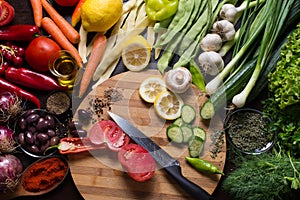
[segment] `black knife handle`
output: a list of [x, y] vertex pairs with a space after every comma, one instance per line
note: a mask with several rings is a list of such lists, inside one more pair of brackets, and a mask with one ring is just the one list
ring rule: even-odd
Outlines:
[[213, 200], [214, 198], [202, 188], [194, 183], [190, 181], [182, 175], [181, 168], [180, 166], [174, 165], [172, 166], [166, 167], [164, 168], [169, 175], [189, 194], [195, 199], [202, 200]]

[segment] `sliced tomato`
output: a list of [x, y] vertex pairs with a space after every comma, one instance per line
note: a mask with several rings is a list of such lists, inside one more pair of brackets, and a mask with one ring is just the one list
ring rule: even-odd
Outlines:
[[118, 152], [118, 158], [122, 166], [126, 171], [131, 178], [139, 182], [143, 182], [152, 178], [155, 172], [156, 166], [156, 164], [154, 160], [151, 155], [146, 149], [139, 145], [134, 143], [130, 143], [123, 148]]
[[128, 135], [124, 133], [120, 127], [114, 122], [110, 120], [102, 120], [95, 124], [91, 129], [89, 135], [91, 141], [95, 144], [100, 144], [104, 142], [106, 142], [109, 148], [113, 151], [118, 151], [125, 146], [130, 142], [130, 139]]
[[104, 141], [104, 135], [103, 130], [99, 123], [95, 123], [91, 128], [89, 131], [89, 135], [90, 141], [94, 144], [100, 144], [104, 143], [105, 139]]
[[13, 7], [14, 6], [12, 6], [7, 2], [3, 0], [0, 0], [0, 26], [4, 26], [8, 24], [13, 20], [15, 15], [15, 11]]

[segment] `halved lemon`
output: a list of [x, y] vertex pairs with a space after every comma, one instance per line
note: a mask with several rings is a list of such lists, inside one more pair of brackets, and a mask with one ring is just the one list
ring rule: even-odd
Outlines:
[[140, 71], [147, 67], [150, 61], [151, 48], [149, 43], [143, 36], [139, 35], [137, 35], [129, 40], [122, 51], [122, 59], [123, 63], [128, 70], [133, 71]]
[[164, 91], [157, 95], [157, 96], [154, 101], [154, 108], [157, 114], [162, 118], [168, 120], [173, 120], [180, 117], [181, 113], [181, 109], [184, 104], [184, 102], [181, 97], [169, 91]]
[[161, 78], [163, 77], [156, 76], [152, 76], [147, 78], [140, 84], [139, 91], [140, 97], [145, 101], [149, 103], [154, 103], [154, 101], [157, 95], [162, 92], [167, 90], [167, 88], [163, 79]]

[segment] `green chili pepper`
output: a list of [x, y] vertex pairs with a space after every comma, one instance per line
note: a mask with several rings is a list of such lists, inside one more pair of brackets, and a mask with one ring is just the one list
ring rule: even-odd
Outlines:
[[175, 14], [177, 10], [178, 4], [178, 0], [145, 0], [146, 6], [146, 10], [147, 16], [151, 19], [156, 21], [160, 21], [168, 18]]
[[209, 162], [205, 160], [203, 160], [199, 158], [197, 158], [185, 157], [186, 161], [190, 164], [196, 169], [201, 172], [207, 173], [210, 174], [220, 174], [224, 175], [224, 173], [216, 167], [216, 166]]
[[206, 85], [204, 77], [199, 67], [196, 62], [192, 59], [189, 64], [189, 69], [192, 75], [192, 80], [193, 84], [197, 86], [202, 92], [205, 92], [206, 91], [205, 87]]

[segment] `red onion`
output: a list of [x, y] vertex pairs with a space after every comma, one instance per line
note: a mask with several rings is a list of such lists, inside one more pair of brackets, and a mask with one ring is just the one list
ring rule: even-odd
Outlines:
[[4, 123], [9, 121], [10, 119], [14, 119], [17, 115], [23, 111], [22, 107], [21, 106], [21, 100], [15, 95], [9, 92], [4, 92], [0, 93], [0, 123]]
[[0, 124], [0, 154], [3, 153], [9, 153], [14, 151], [16, 147], [16, 142], [13, 137], [13, 132], [10, 128], [6, 126], [1, 126]]
[[8, 189], [12, 191], [13, 191], [19, 182], [21, 175], [23, 171], [23, 166], [20, 160], [20, 159], [13, 155], [9, 154], [5, 155], [1, 155], [0, 158], [0, 192], [4, 192]]

